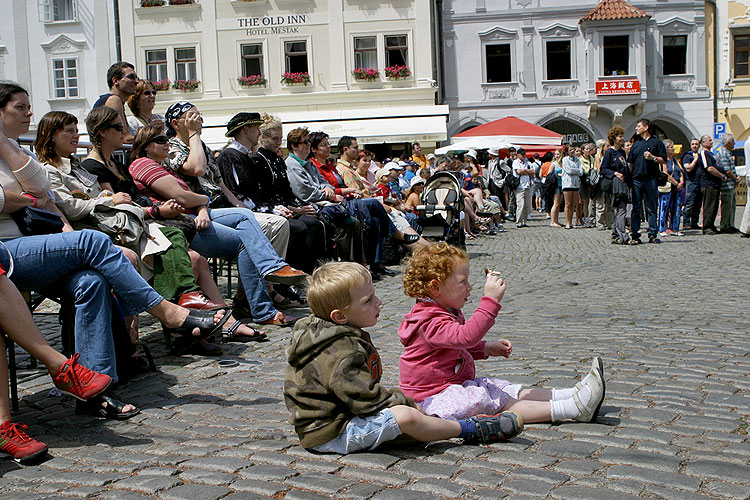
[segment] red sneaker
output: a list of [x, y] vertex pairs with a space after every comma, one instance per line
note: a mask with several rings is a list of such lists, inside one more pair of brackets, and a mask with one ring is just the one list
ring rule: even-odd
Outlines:
[[29, 428], [24, 424], [7, 421], [0, 426], [0, 453], [4, 454], [11, 457], [16, 461], [23, 464], [31, 461], [47, 453], [47, 447], [44, 443], [34, 440], [25, 432]]
[[58, 389], [63, 393], [84, 401], [98, 395], [107, 389], [112, 380], [110, 376], [93, 371], [79, 364], [78, 365], [79, 353], [76, 353], [64, 363], [58, 372], [53, 378], [53, 382]]

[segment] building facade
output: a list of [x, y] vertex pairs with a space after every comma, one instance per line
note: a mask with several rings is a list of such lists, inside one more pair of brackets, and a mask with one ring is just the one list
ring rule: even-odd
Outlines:
[[701, 0], [653, 0], [628, 3], [623, 0], [571, 0], [563, 4], [555, 0], [445, 0], [442, 5], [442, 45], [444, 65], [444, 100], [450, 107], [449, 136], [474, 126], [511, 115], [563, 134], [565, 143], [579, 144], [606, 137], [607, 130], [616, 123], [624, 126], [627, 137], [633, 134], [636, 121], [641, 118], [650, 118], [659, 134], [684, 144], [691, 138], [712, 131], [714, 105], [707, 78], [706, 4]]
[[716, 80], [719, 88], [728, 87], [732, 89], [732, 97], [731, 102], [725, 105], [720, 98], [717, 102], [717, 121], [726, 123], [726, 131], [732, 133], [737, 140], [745, 141], [750, 138], [750, 0], [736, 0], [716, 3], [717, 12], [716, 21], [717, 28], [716, 37]]
[[[334, 143], [341, 135], [352, 135], [381, 154], [390, 153], [394, 143], [420, 141], [430, 146], [446, 139], [447, 105], [436, 105], [435, 58], [433, 51], [433, 2], [428, 0], [396, 0], [384, 3], [355, 0], [203, 0], [192, 2], [177, 0], [118, 0], [123, 59], [134, 63], [141, 78], [169, 83], [169, 89], [158, 94], [156, 112], [163, 112], [173, 101], [188, 100], [197, 105], [204, 117], [206, 143], [216, 148], [226, 143], [223, 126], [238, 111], [261, 111], [277, 114], [284, 123], [284, 133], [298, 125], [327, 132]], [[183, 89], [172, 88], [180, 80]]]
[[29, 91], [33, 111], [32, 128], [45, 113], [52, 110], [66, 111], [75, 115], [82, 121], [100, 93], [106, 89], [105, 74], [110, 64], [117, 59], [115, 32], [115, 18], [112, 2], [95, 0], [0, 0], [0, 9], [13, 19], [0, 25], [0, 79], [15, 81]]

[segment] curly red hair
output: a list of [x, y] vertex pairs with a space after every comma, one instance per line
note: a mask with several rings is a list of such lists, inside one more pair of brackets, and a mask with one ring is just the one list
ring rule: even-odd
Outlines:
[[461, 249], [443, 242], [429, 245], [420, 245], [413, 253], [409, 261], [403, 278], [404, 292], [409, 296], [417, 298], [426, 297], [432, 288], [431, 283], [435, 280], [441, 283], [446, 281], [453, 272], [456, 264], [462, 261], [469, 262], [468, 253]]

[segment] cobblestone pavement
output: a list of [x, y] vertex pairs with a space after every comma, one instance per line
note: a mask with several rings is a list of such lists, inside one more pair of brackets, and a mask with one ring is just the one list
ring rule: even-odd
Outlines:
[[[750, 498], [750, 344], [748, 310], [748, 266], [750, 243], [734, 235], [669, 237], [661, 245], [611, 246], [607, 232], [593, 229], [553, 230], [537, 214], [530, 227], [470, 242], [474, 291], [470, 304], [476, 307], [482, 288], [484, 266], [500, 269], [509, 285], [497, 323], [488, 337], [507, 337], [514, 343], [513, 358], [478, 362], [478, 373], [538, 386], [570, 386], [586, 371], [593, 355], [604, 357], [608, 394], [597, 423], [533, 424], [511, 442], [486, 446], [463, 446], [458, 440], [346, 456], [310, 454], [300, 447], [287, 418], [281, 390], [289, 330], [269, 329], [272, 341], [261, 344], [232, 344], [222, 357], [240, 361], [236, 368], [221, 369], [213, 358], [167, 356], [160, 346], [161, 334], [153, 323], [143, 320], [143, 331], [156, 352], [161, 373], [144, 375], [118, 391], [123, 399], [139, 404], [143, 413], [124, 423], [74, 416], [72, 400], [49, 397], [49, 376], [29, 377], [24, 382], [20, 420], [29, 424], [32, 435], [48, 443], [53, 458], [37, 466], [24, 467], [0, 460], [1, 499], [55, 497], [202, 499], [282, 498], [300, 500], [331, 498], [363, 499], [504, 498], [611, 499], [645, 498], [674, 500]], [[398, 276], [375, 285], [385, 307], [373, 338], [383, 357], [386, 384], [396, 385], [399, 348], [396, 327], [413, 302], [402, 294]]]

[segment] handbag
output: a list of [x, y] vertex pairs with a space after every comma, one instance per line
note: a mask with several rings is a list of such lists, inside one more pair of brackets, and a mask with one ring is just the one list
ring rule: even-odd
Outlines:
[[131, 205], [122, 204], [115, 207], [111, 207], [103, 205], [97, 205], [87, 220], [82, 221], [84, 225], [102, 232], [108, 235], [116, 245], [124, 246], [139, 253], [139, 245], [141, 237], [146, 229], [146, 224], [143, 215], [143, 211], [138, 207]]
[[63, 226], [63, 222], [60, 216], [46, 210], [27, 206], [17, 211], [10, 214], [17, 225], [21, 233], [25, 235], [40, 235], [58, 233], [62, 232]]
[[595, 168], [590, 168], [589, 173], [588, 171], [587, 181], [591, 187], [596, 186], [601, 180], [601, 175], [599, 171]]
[[514, 191], [519, 187], [520, 183], [520, 178], [515, 176], [512, 171], [511, 171], [506, 174], [505, 180], [505, 184], [510, 190]]

